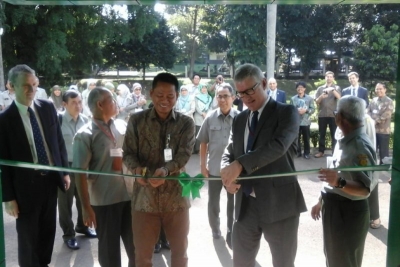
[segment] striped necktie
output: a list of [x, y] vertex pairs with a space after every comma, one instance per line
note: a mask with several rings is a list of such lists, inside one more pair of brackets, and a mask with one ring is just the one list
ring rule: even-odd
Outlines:
[[49, 161], [45, 149], [43, 138], [40, 131], [39, 125], [34, 112], [30, 107], [28, 107], [28, 111], [30, 116], [30, 121], [33, 133], [34, 140], [38, 159], [38, 163], [44, 165], [48, 165]]

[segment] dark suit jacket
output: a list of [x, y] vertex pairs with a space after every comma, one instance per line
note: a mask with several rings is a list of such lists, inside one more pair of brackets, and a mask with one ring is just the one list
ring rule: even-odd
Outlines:
[[[363, 87], [359, 87], [357, 93], [357, 97], [358, 97], [365, 100], [366, 102], [366, 106], [370, 105], [369, 104], [368, 94], [368, 90], [367, 89]], [[341, 96], [342, 95], [343, 96], [347, 95], [351, 95], [351, 87], [348, 87], [344, 89], [343, 88]]]
[[[293, 158], [296, 152], [298, 131], [300, 122], [297, 110], [294, 106], [280, 103], [270, 98], [263, 111], [260, 117], [255, 134], [256, 138], [254, 145], [254, 150], [246, 154], [244, 152], [244, 134], [250, 112], [250, 110], [244, 111], [235, 117], [233, 122], [230, 140], [222, 158], [222, 168], [237, 159], [243, 165], [243, 172], [240, 176], [254, 176], [295, 171]], [[259, 219], [265, 223], [270, 223], [294, 216], [298, 215], [306, 210], [304, 199], [296, 176], [289, 176], [273, 178], [257, 179], [252, 180], [259, 212]], [[240, 220], [245, 214], [248, 198], [240, 191], [236, 194], [235, 209], [235, 219]]]
[[275, 89], [277, 90], [276, 95], [276, 101], [282, 103], [286, 103], [286, 95], [285, 91], [279, 89]]
[[[25, 162], [33, 162], [32, 156], [28, 140], [23, 124], [22, 120], [15, 102], [13, 102], [8, 109], [0, 114], [0, 158], [2, 159]], [[5, 166], [1, 166], [1, 177], [3, 197], [3, 202], [16, 200], [19, 206], [21, 212], [34, 206], [37, 194], [43, 194], [40, 189], [35, 187], [35, 183], [33, 178], [35, 170], [31, 169]], [[40, 118], [46, 142], [50, 151], [55, 166], [68, 167], [68, 160], [65, 146], [56, 111], [53, 104], [47, 100], [34, 100], [35, 107], [37, 114]], [[66, 173], [50, 171], [44, 179], [48, 179], [49, 183], [54, 186], [58, 185], [61, 190], [65, 191], [63, 177]]]

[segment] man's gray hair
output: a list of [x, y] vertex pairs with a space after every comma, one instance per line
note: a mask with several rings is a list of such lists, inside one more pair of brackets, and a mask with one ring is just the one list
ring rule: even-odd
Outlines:
[[234, 81], [237, 82], [243, 81], [245, 79], [249, 77], [251, 77], [260, 82], [264, 79], [264, 76], [260, 68], [254, 64], [246, 63], [246, 64], [239, 66], [235, 73], [234, 77]]
[[32, 69], [28, 66], [24, 64], [20, 64], [22, 65], [17, 65], [11, 69], [10, 70], [8, 76], [8, 80], [13, 84], [16, 82], [17, 78], [20, 74], [29, 74], [36, 75], [34, 70]]
[[355, 96], [347, 95], [339, 99], [337, 105], [337, 110], [341, 115], [341, 116], [352, 124], [358, 124], [363, 122], [364, 120], [365, 114], [366, 104], [365, 100], [362, 99]]
[[96, 87], [90, 91], [88, 98], [88, 106], [92, 113], [94, 112], [97, 107], [97, 102], [102, 101], [103, 101], [104, 97], [106, 92], [110, 92], [111, 91], [104, 87]]

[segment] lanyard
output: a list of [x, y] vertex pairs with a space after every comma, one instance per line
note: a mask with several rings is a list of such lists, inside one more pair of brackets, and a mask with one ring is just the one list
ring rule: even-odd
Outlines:
[[109, 132], [106, 130], [99, 124], [97, 122], [94, 118], [93, 120], [95, 123], [104, 134], [113, 142], [115, 147], [116, 147], [116, 140], [111, 130], [111, 127], [109, 131]]

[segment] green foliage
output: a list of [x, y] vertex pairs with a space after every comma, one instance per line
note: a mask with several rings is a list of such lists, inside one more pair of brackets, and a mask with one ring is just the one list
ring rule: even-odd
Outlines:
[[316, 67], [317, 59], [320, 58], [323, 52], [330, 44], [340, 41], [340, 36], [344, 35], [341, 29], [345, 28], [346, 19], [344, 19], [348, 13], [348, 9], [340, 5], [280, 5], [278, 8], [277, 35], [277, 39], [282, 47], [288, 51], [295, 48], [295, 52], [301, 59], [301, 69], [307, 81], [309, 72]]
[[353, 64], [354, 64], [355, 69], [361, 73], [364, 80], [369, 80], [372, 84], [372, 80], [386, 80], [390, 82], [395, 81], [396, 77], [397, 66], [398, 48], [399, 34], [397, 25], [392, 25], [389, 30], [385, 30], [385, 27], [380, 25], [375, 25], [369, 30], [364, 32], [362, 36], [362, 42], [355, 48], [354, 53], [355, 59]]
[[265, 63], [266, 53], [266, 5], [232, 5], [230, 6], [226, 6], [226, 10], [225, 19], [223, 25], [226, 30], [229, 42], [229, 47], [228, 56], [230, 62], [237, 61], [241, 63], [252, 63], [260, 65]]

